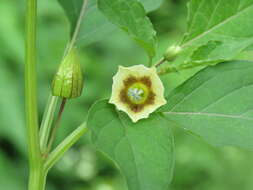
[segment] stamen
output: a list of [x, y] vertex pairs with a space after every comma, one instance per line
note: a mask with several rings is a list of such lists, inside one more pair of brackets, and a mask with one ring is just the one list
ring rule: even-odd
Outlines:
[[134, 101], [141, 101], [143, 98], [144, 91], [142, 89], [134, 88], [129, 88], [128, 91], [128, 96]]

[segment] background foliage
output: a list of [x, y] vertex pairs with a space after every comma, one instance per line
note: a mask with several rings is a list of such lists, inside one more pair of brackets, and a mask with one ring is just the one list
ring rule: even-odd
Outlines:
[[[24, 120], [23, 68], [24, 52], [23, 42], [24, 30], [24, 0], [0, 0], [0, 44], [1, 48], [0, 55], [0, 133], [0, 187], [5, 187], [6, 190], [25, 190], [27, 177], [27, 168]], [[171, 186], [173, 190], [215, 190], [219, 189], [224, 190], [250, 190], [253, 186], [253, 168], [252, 163], [253, 153], [238, 148], [228, 147], [218, 148], [212, 147], [199, 138], [178, 128], [173, 128], [175, 135], [175, 142], [176, 162], [174, 179]], [[143, 51], [121, 31], [115, 29], [112, 35], [108, 35], [96, 43], [92, 43], [92, 37], [87, 38], [87, 46], [81, 50], [82, 62], [85, 73], [85, 88], [82, 97], [71, 101], [67, 106], [59, 133], [58, 141], [64, 137], [78, 125], [86, 117], [88, 108], [97, 99], [110, 97], [111, 79], [116, 70], [118, 64], [124, 65], [145, 64], [148, 58]], [[87, 137], [83, 137], [74, 148], [73, 147], [49, 174], [48, 190], [62, 189], [67, 190], [124, 190], [125, 183], [115, 166], [103, 155], [95, 151], [89, 142]], [[68, 36], [68, 23], [63, 11], [56, 1], [45, 0], [39, 2], [38, 44], [39, 96], [40, 119], [49, 93], [51, 80], [61, 58]], [[167, 46], [179, 40], [186, 28], [186, 0], [166, 0], [161, 7], [148, 15], [157, 31], [159, 48], [158, 58]], [[167, 95], [173, 89], [196, 72], [199, 68], [169, 75], [163, 77], [163, 81], [167, 88]], [[252, 59], [253, 52], [249, 51], [238, 56], [242, 58]]]

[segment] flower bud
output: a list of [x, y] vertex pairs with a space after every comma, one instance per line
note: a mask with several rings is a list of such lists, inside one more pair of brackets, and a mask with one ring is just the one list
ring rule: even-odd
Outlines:
[[181, 51], [182, 49], [181, 47], [176, 45], [173, 45], [169, 47], [166, 51], [164, 55], [164, 58], [168, 61], [172, 61], [176, 59], [178, 55]]
[[54, 77], [52, 85], [52, 92], [53, 96], [58, 96], [63, 98], [67, 98], [67, 99], [79, 97], [81, 95], [83, 87], [83, 80], [82, 71], [80, 63], [80, 60], [76, 49], [74, 48], [69, 51], [69, 52], [65, 57], [59, 67], [57, 72]]

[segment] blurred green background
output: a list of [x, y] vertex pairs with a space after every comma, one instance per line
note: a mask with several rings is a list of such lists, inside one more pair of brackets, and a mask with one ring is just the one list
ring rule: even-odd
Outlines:
[[[0, 7], [0, 190], [25, 190], [27, 181], [28, 173], [26, 151], [26, 142], [24, 122], [24, 87], [23, 83], [24, 49], [24, 26], [25, 0], [0, 0]], [[176, 160], [174, 178], [171, 186], [171, 190], [253, 190], [253, 153], [232, 147], [215, 148], [209, 145], [199, 138], [181, 129], [174, 129]], [[109, 97], [113, 76], [117, 69], [117, 65], [123, 65], [146, 64], [147, 58], [143, 51], [121, 31], [116, 31], [111, 35], [105, 36], [103, 40], [89, 45], [80, 49], [82, 64], [85, 74], [85, 85], [83, 94], [80, 98], [70, 101], [67, 105], [62, 124], [57, 137], [57, 144], [72, 131], [86, 118], [87, 112], [92, 103], [98, 99]], [[88, 134], [78, 142], [52, 170], [48, 177], [47, 190], [126, 190], [125, 183], [117, 169], [111, 161], [93, 148], [88, 139]], [[44, 0], [39, 2], [38, 25], [38, 94], [40, 121], [50, 92], [50, 83], [60, 61], [68, 38], [69, 26], [63, 11], [56, 0]], [[165, 0], [161, 7], [149, 15], [159, 36], [159, 44], [157, 60], [168, 45], [178, 41], [185, 31], [186, 25], [186, 0]], [[167, 93], [195, 73], [198, 68], [162, 77]], [[252, 58], [252, 52], [246, 52], [238, 57], [243, 58]]]

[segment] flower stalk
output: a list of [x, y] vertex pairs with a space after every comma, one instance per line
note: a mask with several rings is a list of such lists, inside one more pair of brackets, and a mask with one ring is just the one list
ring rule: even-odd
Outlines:
[[171, 62], [175, 60], [180, 53], [181, 53], [182, 49], [180, 46], [176, 45], [173, 45], [168, 48], [167, 49], [164, 54], [163, 56], [154, 66], [158, 68], [158, 67], [167, 62]]
[[61, 104], [60, 108], [55, 124], [54, 129], [53, 127], [52, 132], [49, 140], [46, 154], [49, 153], [52, 147], [56, 134], [56, 132], [59, 127], [62, 116], [67, 100], [68, 99], [63, 98]]
[[40, 141], [41, 153], [44, 154], [45, 154], [47, 150], [48, 140], [50, 136], [51, 128], [53, 121], [57, 105], [58, 100], [59, 98], [55, 96], [50, 95], [45, 111], [45, 113], [43, 116], [42, 122], [40, 128]]

